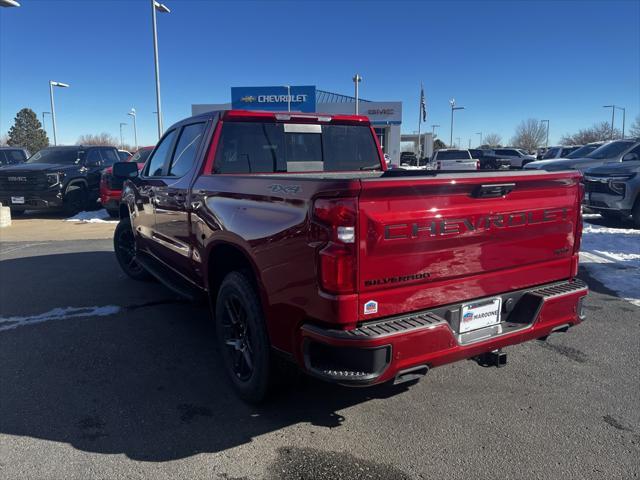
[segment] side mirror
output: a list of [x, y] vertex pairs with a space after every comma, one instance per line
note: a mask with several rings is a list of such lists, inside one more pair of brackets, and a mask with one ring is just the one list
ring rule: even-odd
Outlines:
[[622, 161], [635, 161], [639, 160], [639, 158], [637, 154], [632, 152], [625, 154], [622, 159]]
[[121, 179], [129, 179], [134, 178], [138, 176], [138, 166], [136, 162], [117, 162], [113, 164], [112, 172], [114, 177]]

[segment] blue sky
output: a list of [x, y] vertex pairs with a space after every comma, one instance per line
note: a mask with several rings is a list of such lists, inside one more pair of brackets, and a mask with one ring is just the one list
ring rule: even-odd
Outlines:
[[[363, 77], [361, 97], [374, 100], [402, 100], [404, 133], [417, 130], [419, 84], [424, 82], [428, 105], [427, 125], [440, 124], [438, 132], [446, 141], [449, 137], [449, 97], [467, 109], [456, 114], [455, 136], [477, 143], [476, 131], [495, 132], [509, 140], [517, 123], [526, 118], [550, 119], [550, 140], [554, 144], [561, 135], [611, 118], [602, 105], [614, 103], [627, 108], [627, 127], [640, 112], [640, 1], [566, 2], [421, 2], [379, 1], [269, 2], [164, 0], [173, 12], [158, 16], [161, 79], [165, 127], [190, 114], [190, 104], [228, 102], [231, 86], [309, 84], [331, 91], [352, 95], [352, 76], [357, 70]], [[154, 78], [149, 1], [55, 0], [20, 0], [21, 8], [0, 9], [0, 134], [7, 132], [18, 109], [27, 106], [39, 113], [49, 110], [48, 79], [70, 83], [72, 88], [55, 90], [59, 143], [74, 143], [81, 134], [105, 131], [119, 137], [119, 122], [131, 122], [126, 114], [133, 105], [137, 107], [140, 145], [156, 142]], [[125, 127], [125, 141], [133, 143], [131, 126]], [[616, 126], [622, 126], [618, 112]]]

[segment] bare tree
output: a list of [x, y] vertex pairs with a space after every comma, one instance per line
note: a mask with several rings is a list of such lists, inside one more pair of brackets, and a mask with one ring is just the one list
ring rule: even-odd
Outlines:
[[[604, 121], [606, 122], [599, 122], [588, 128], [579, 130], [577, 133], [571, 134], [566, 134], [561, 138], [560, 143], [564, 145], [583, 145], [592, 142], [609, 140], [612, 136], [611, 127], [611, 123]], [[621, 138], [621, 133], [618, 129], [614, 129], [613, 134], [613, 138]]]
[[512, 145], [530, 152], [534, 151], [545, 142], [546, 136], [546, 125], [538, 119], [528, 119], [523, 121], [516, 127], [515, 134], [511, 141]]
[[640, 115], [637, 115], [634, 122], [631, 126], [629, 130], [629, 135], [633, 137], [640, 137]]
[[0, 136], [0, 146], [8, 146], [8, 143], [9, 137], [7, 134], [3, 134], [1, 135]]
[[499, 134], [495, 133], [488, 133], [483, 136], [484, 144], [485, 145], [489, 147], [497, 147], [501, 146], [502, 138]]
[[110, 134], [105, 132], [98, 134], [85, 134], [80, 136], [75, 144], [82, 145], [102, 145], [113, 146], [119, 148], [119, 142], [117, 138]]

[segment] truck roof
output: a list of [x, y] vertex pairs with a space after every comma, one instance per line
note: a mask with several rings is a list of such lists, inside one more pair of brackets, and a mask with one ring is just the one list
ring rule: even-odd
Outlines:
[[206, 119], [214, 117], [219, 117], [223, 120], [246, 121], [287, 121], [291, 120], [302, 123], [322, 123], [339, 124], [362, 125], [369, 126], [370, 122], [369, 117], [362, 115], [328, 114], [317, 112], [308, 113], [304, 112], [274, 111], [242, 110], [236, 109], [209, 112], [184, 119], [176, 123], [175, 125], [191, 122], [196, 119]]

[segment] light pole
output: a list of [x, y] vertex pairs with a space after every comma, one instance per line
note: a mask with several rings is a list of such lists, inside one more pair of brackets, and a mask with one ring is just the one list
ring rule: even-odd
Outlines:
[[605, 105], [607, 106], [603, 106], [603, 108], [612, 108], [612, 112], [611, 133], [611, 139], [613, 139], [614, 135], [614, 119], [615, 109], [619, 109], [623, 111], [623, 115], [622, 138], [624, 139], [625, 135], [625, 130], [626, 110], [625, 108], [614, 105]]
[[133, 118], [134, 138], [135, 149], [137, 152], [138, 148], [137, 132], [136, 117], [136, 112], [135, 108], [132, 107], [130, 112], [127, 115], [131, 116]]
[[549, 147], [548, 146], [549, 132], [549, 120], [547, 119], [545, 120], [541, 120], [541, 123], [545, 123], [545, 121], [547, 125], [546, 128], [546, 133], [545, 148]]
[[51, 115], [51, 112], [42, 111], [42, 127], [46, 132], [45, 123], [45, 114]]
[[152, 25], [153, 35], [154, 57], [155, 70], [156, 90], [156, 99], [158, 116], [157, 120], [158, 134], [158, 140], [162, 135], [163, 130], [162, 119], [160, 84], [158, 52], [157, 27], [156, 10], [162, 13], [170, 13], [170, 9], [165, 5], [154, 0], [151, 0], [152, 12]]
[[127, 123], [120, 122], [120, 138], [121, 144], [120, 142], [121, 148], [121, 150], [124, 150], [123, 136], [122, 127], [127, 125]]
[[605, 108], [611, 108], [612, 110], [611, 128], [611, 132], [610, 139], [613, 140], [614, 134], [614, 126], [615, 112], [616, 106], [614, 105], [606, 105], [602, 107]]
[[453, 136], [454, 116], [454, 111], [456, 110], [460, 110], [465, 109], [465, 107], [455, 106], [455, 99], [453, 98], [449, 101], [451, 108], [451, 117], [450, 138], [450, 146], [452, 145], [453, 141]]
[[483, 136], [482, 132], [476, 132], [476, 134], [480, 136], [480, 141], [479, 146], [483, 145], [482, 144], [482, 136]]
[[57, 134], [56, 121], [54, 100], [53, 87], [67, 88], [71, 85], [63, 83], [49, 80], [50, 92], [50, 96], [51, 112], [53, 131], [54, 142], [54, 146], [57, 145]]
[[359, 84], [362, 80], [363, 78], [358, 74], [356, 74], [352, 79], [355, 85], [355, 114], [358, 115], [359, 113]]

